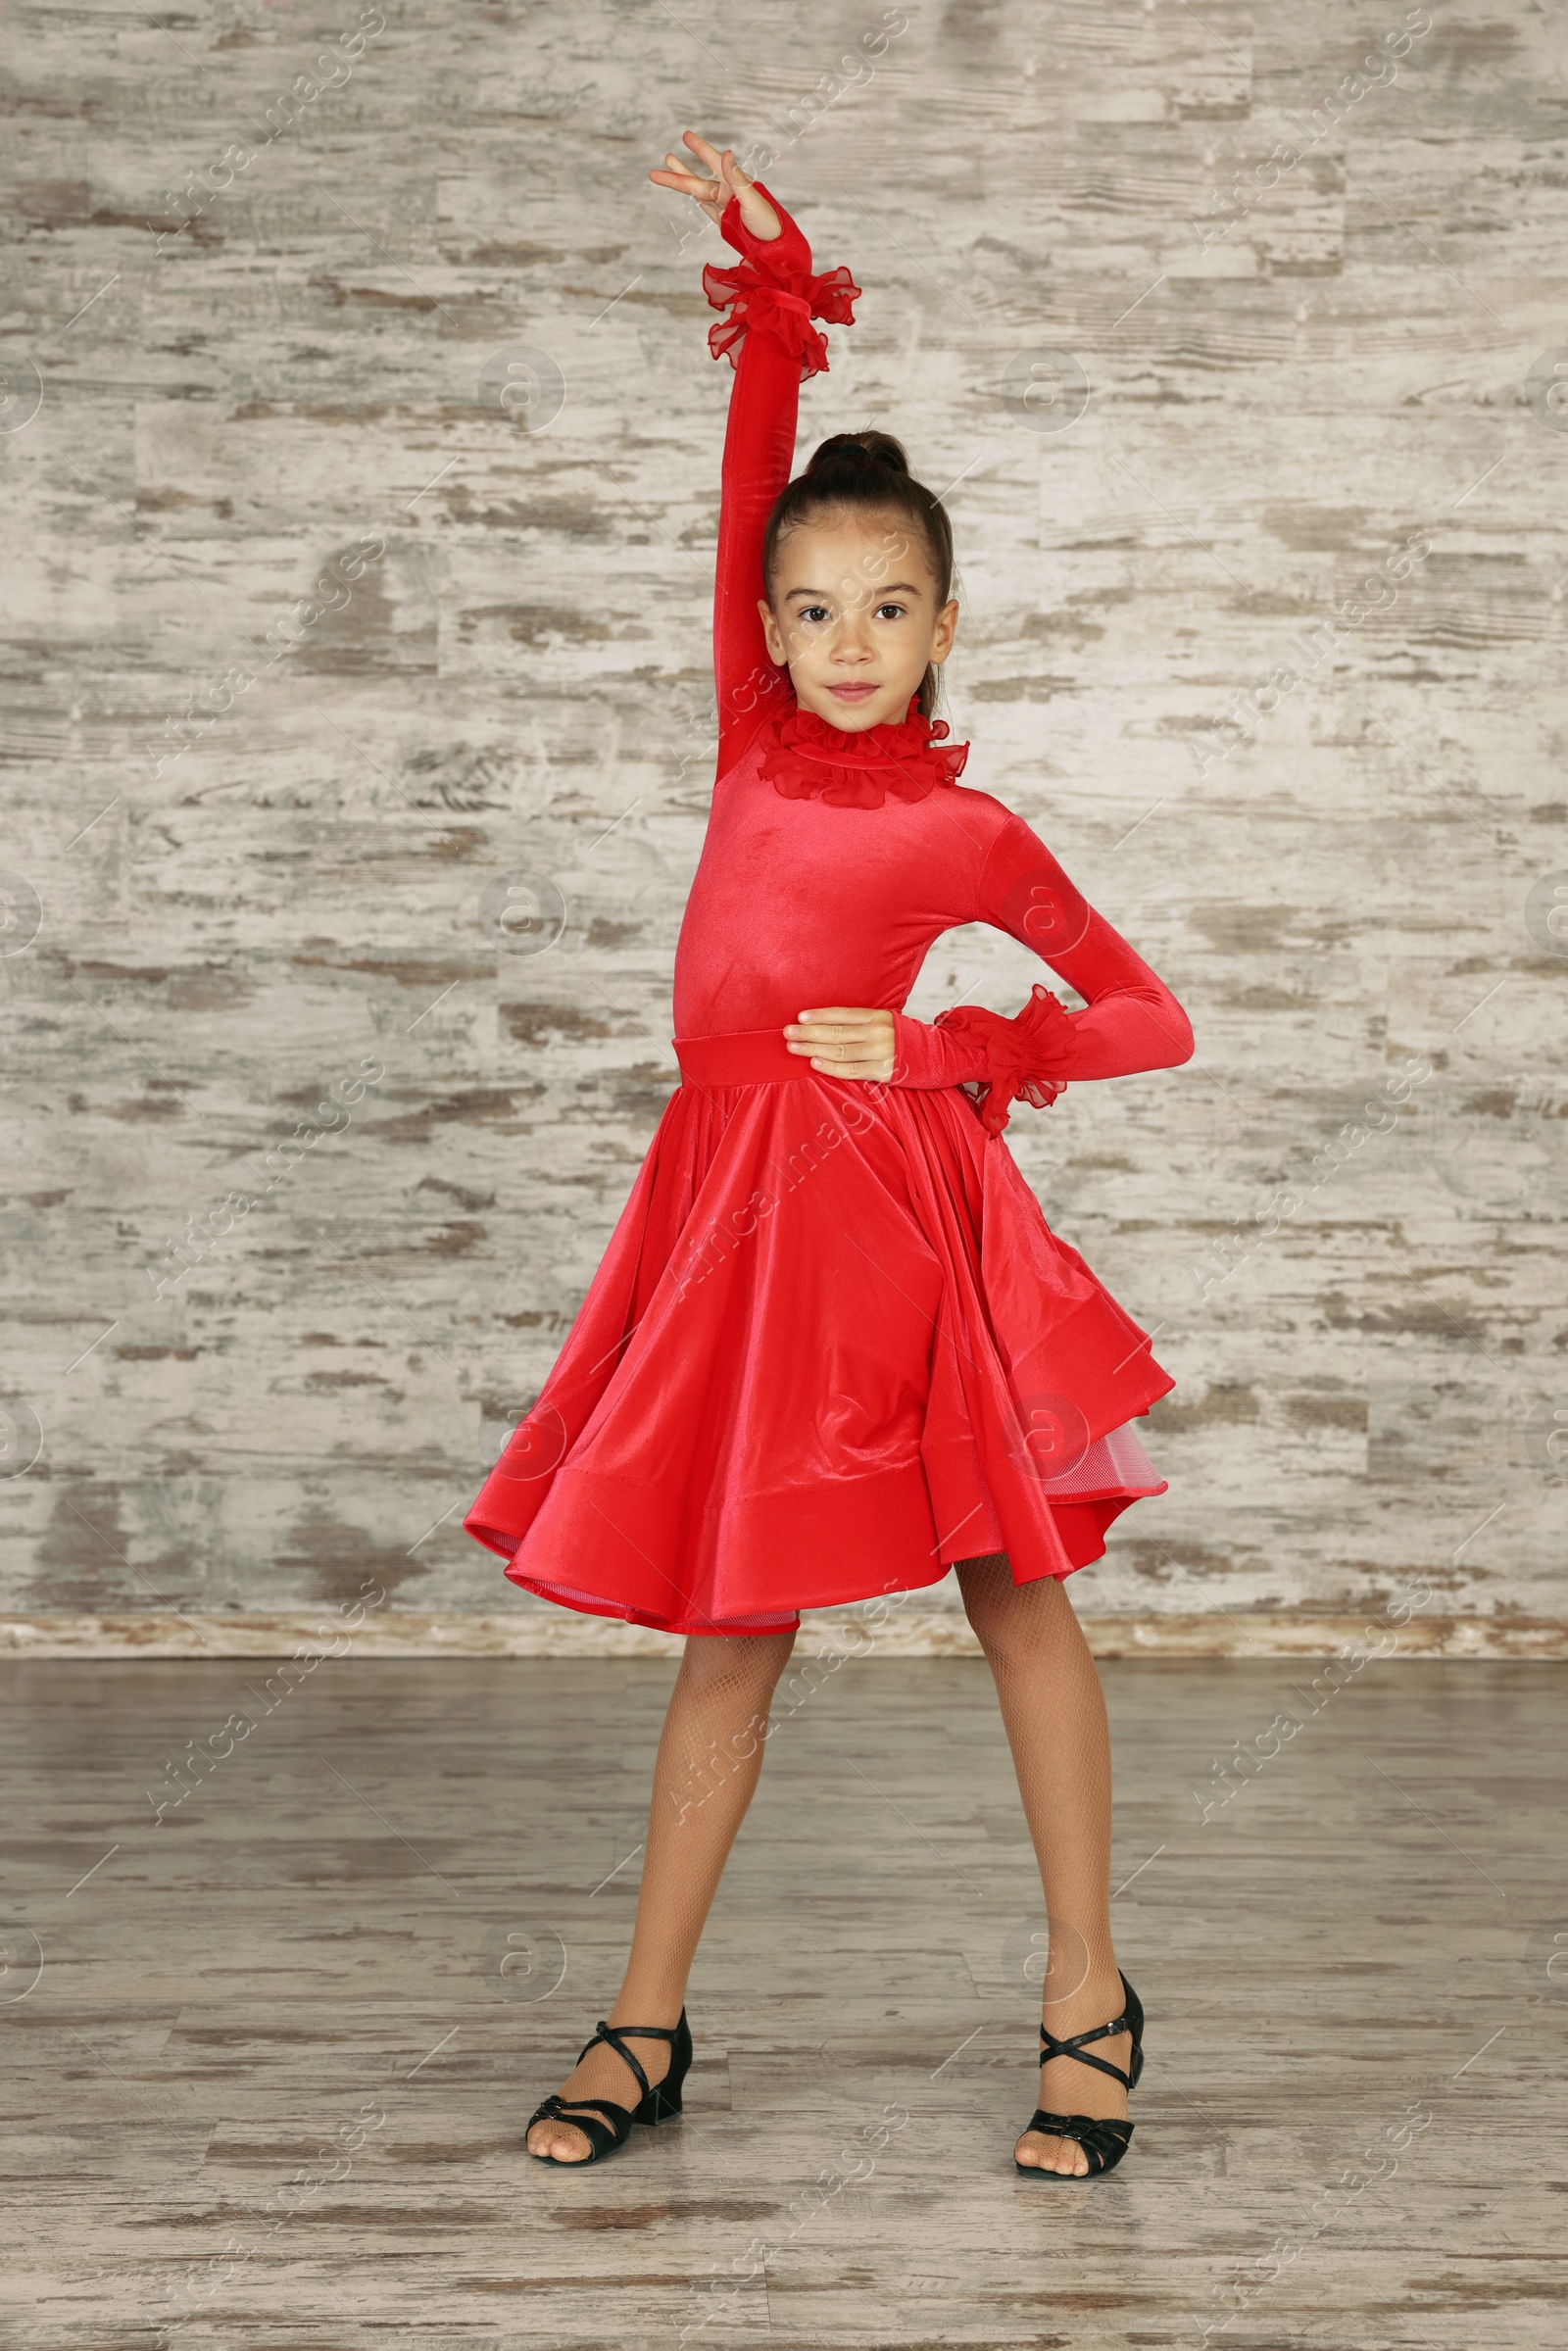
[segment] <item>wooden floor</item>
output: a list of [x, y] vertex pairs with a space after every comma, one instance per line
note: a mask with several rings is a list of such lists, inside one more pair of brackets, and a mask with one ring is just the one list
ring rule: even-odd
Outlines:
[[[1039, 1890], [984, 1665], [956, 1658], [843, 1663], [780, 1724], [690, 1988], [697, 2052], [685, 2118], [579, 2176], [527, 2160], [521, 2127], [612, 1999], [631, 1919], [650, 1762], [672, 1667], [664, 1661], [335, 1661], [290, 1690], [270, 1663], [14, 1664], [0, 1671], [7, 1782], [3, 2044], [8, 2259], [0, 2338], [26, 2351], [194, 2345], [471, 2351], [509, 2345], [1074, 2346], [1299, 2346], [1542, 2347], [1563, 2341], [1561, 2069], [1568, 2011], [1568, 1889], [1562, 1882], [1562, 1668], [1548, 1664], [1389, 1660], [1313, 1690], [1311, 1661], [1107, 1661], [1118, 1774], [1113, 1905], [1120, 1956], [1150, 2018], [1133, 2151], [1115, 2178], [1084, 2187], [1018, 2179], [1009, 2150], [1033, 2104], [1036, 1997], [1024, 1975]], [[193, 1740], [217, 1758], [181, 1803], [172, 1766]], [[1228, 1802], [1215, 1768], [1241, 1740], [1255, 1760]]]

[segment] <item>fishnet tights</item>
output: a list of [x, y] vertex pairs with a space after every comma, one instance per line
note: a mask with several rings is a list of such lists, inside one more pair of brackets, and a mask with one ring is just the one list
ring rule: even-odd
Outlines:
[[[966, 1613], [990, 1664], [1042, 1881], [1051, 1935], [1041, 2017], [1062, 2038], [1118, 2016], [1124, 2000], [1111, 1938], [1108, 1889], [1111, 1774], [1106, 1711], [1099, 1676], [1065, 1589], [1054, 1578], [1015, 1586], [1004, 1554], [959, 1562], [956, 1571]], [[760, 1778], [770, 1704], [796, 1637], [785, 1635], [689, 1637], [661, 1736], [632, 1947], [610, 2023], [674, 2026], [681, 2014], [690, 1967], [730, 1849]], [[1041, 2068], [1039, 2104], [1048, 2111], [1125, 2117], [1127, 2092], [1111, 2078], [1064, 2057]], [[640, 2088], [619, 2056], [601, 2043], [567, 2076], [563, 2095], [598, 2095], [635, 2106]], [[1016, 2145], [1019, 2161], [1079, 2175], [1089, 2168], [1081, 2146], [1059, 2136], [1027, 2131]], [[532, 2126], [529, 2150], [576, 2162], [590, 2151], [583, 2133], [560, 2119]], [[664, 2078], [669, 2044], [648, 2039], [637, 2050], [651, 2083]], [[1126, 2070], [1132, 2042], [1125, 2033], [1092, 2044], [1094, 2052]]]
[[[1041, 2018], [1051, 2032], [1064, 2038], [1120, 2015], [1125, 2001], [1111, 1939], [1109, 1906], [1111, 1769], [1107, 1717], [1099, 1674], [1062, 1583], [1051, 1577], [1014, 1587], [1008, 1560], [1000, 1554], [959, 1563], [956, 1571], [966, 1613], [990, 1664], [1041, 1876], [1050, 1931]], [[1041, 2068], [1039, 2105], [1050, 2112], [1122, 2118], [1128, 2114], [1126, 2089], [1107, 2075], [1060, 2056]], [[1019, 2162], [1080, 2175], [1089, 2161], [1075, 2140], [1027, 2131], [1015, 2148]], [[1127, 2070], [1132, 2037], [1125, 2033], [1091, 2044], [1092, 2053]]]
[[[690, 1967], [728, 1855], [760, 1775], [771, 1697], [797, 1638], [792, 1631], [774, 1635], [689, 1637], [666, 1713], [658, 1755], [632, 1946], [622, 1986], [608, 2020], [612, 2025], [676, 2026], [682, 2009]], [[600, 2042], [573, 2070], [563, 2086], [563, 2097], [593, 2095], [635, 2107], [642, 2092], [629, 2069], [613, 2050]], [[590, 2152], [585, 2134], [561, 2119], [534, 2124], [528, 2134], [529, 2151], [577, 2162]], [[662, 2081], [670, 2061], [669, 2043], [630, 2037], [651, 2083]]]

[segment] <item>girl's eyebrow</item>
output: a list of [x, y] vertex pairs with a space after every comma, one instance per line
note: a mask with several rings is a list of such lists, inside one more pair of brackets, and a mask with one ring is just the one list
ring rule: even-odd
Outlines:
[[[916, 583], [901, 582], [877, 587], [877, 601], [885, 600], [887, 596], [899, 592], [916, 594], [922, 592]], [[798, 588], [787, 593], [786, 602], [798, 597], [806, 597], [815, 601], [831, 601], [831, 592], [806, 588]]]

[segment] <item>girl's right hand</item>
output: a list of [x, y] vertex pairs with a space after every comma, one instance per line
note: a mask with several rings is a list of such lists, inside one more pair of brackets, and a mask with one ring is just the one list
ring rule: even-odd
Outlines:
[[776, 211], [735, 162], [732, 149], [718, 151], [698, 134], [690, 130], [683, 132], [683, 141], [709, 170], [705, 176], [686, 170], [681, 156], [667, 152], [664, 169], [650, 171], [651, 181], [696, 199], [716, 228], [732, 195], [738, 201], [742, 221], [751, 234], [765, 243], [782, 234], [782, 223]]

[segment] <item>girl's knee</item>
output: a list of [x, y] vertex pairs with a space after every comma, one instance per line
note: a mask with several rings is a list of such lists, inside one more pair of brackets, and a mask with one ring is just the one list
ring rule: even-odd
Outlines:
[[1056, 1623], [1063, 1609], [1071, 1610], [1059, 1580], [1049, 1576], [1015, 1585], [1007, 1555], [1001, 1554], [961, 1564], [958, 1581], [966, 1616], [993, 1666], [1008, 1652], [1041, 1638]]
[[747, 1644], [753, 1653], [751, 1665], [758, 1682], [771, 1691], [776, 1686], [790, 1660], [797, 1638], [797, 1629], [779, 1634], [752, 1637]]
[[1009, 1561], [1005, 1552], [972, 1558], [956, 1563], [955, 1572], [965, 1615], [984, 1645], [988, 1627], [1004, 1619], [1008, 1597], [1014, 1590]]
[[796, 1638], [796, 1631], [749, 1636], [688, 1635], [681, 1669], [682, 1677], [706, 1689], [732, 1688], [770, 1693], [788, 1662]]

